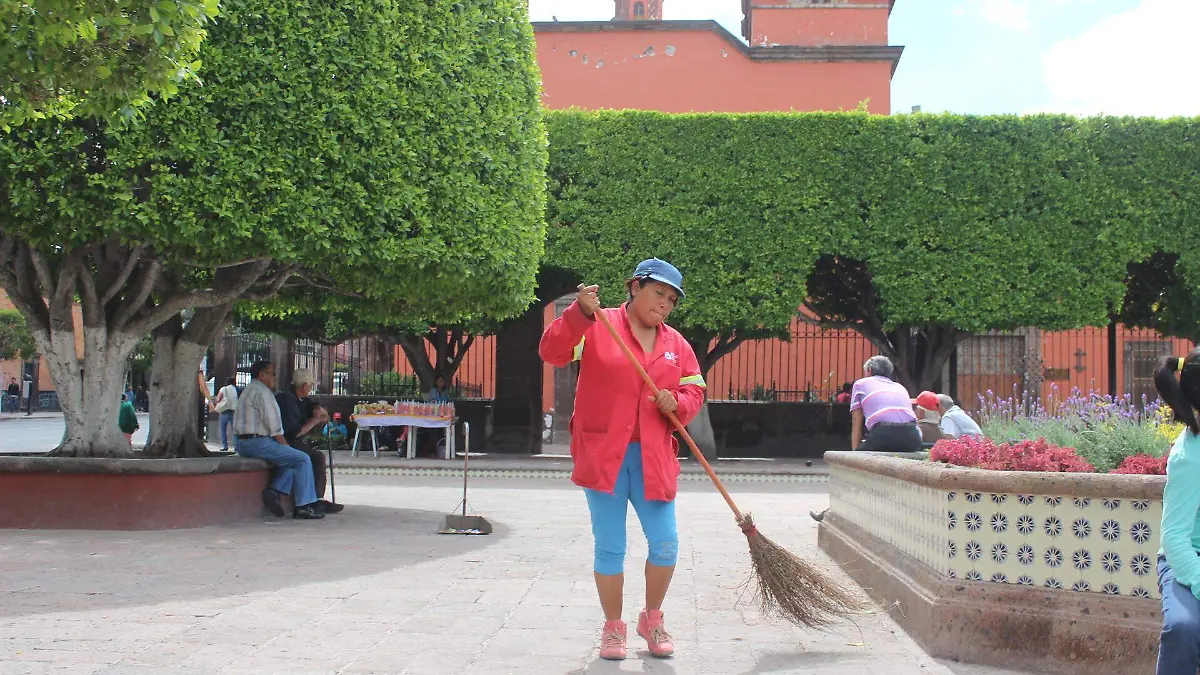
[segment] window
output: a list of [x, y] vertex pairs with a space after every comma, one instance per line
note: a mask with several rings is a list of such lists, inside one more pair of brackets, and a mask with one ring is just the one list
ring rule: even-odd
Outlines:
[[645, 19], [645, 6], [643, 2], [636, 2], [634, 5], [633, 15], [635, 20]]

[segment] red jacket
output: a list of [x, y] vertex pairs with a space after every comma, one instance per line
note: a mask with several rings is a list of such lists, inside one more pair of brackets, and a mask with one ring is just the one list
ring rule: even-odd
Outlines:
[[[650, 399], [650, 391], [608, 331], [593, 317], [587, 317], [575, 302], [544, 331], [539, 348], [540, 358], [557, 367], [564, 367], [573, 361], [581, 361], [571, 426], [572, 482], [582, 487], [611, 493], [637, 420], [644, 465], [645, 497], [649, 500], [670, 501], [675, 498], [680, 467], [677, 457], [678, 443], [672, 435], [673, 426]], [[672, 391], [678, 402], [677, 416], [685, 426], [698, 414], [705, 397], [704, 383], [693, 349], [680, 333], [664, 323], [658, 330], [653, 353], [647, 356], [633, 334], [624, 306], [603, 310], [660, 389]]]

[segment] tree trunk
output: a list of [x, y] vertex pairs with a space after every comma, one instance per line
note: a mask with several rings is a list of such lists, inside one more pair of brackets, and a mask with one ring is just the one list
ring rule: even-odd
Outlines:
[[702, 406], [698, 415], [686, 428], [706, 459], [715, 462], [718, 458], [716, 450], [715, 434], [712, 426], [707, 399]]
[[144, 452], [149, 457], [204, 457], [211, 456], [204, 443], [200, 441], [195, 427], [200, 403], [197, 376], [198, 367], [207, 347], [182, 341], [170, 335], [156, 334], [154, 357], [151, 370], [150, 405], [150, 436]]
[[65, 429], [62, 443], [50, 454], [67, 457], [130, 457], [132, 449], [120, 430], [118, 420], [125, 362], [137, 341], [137, 337], [121, 334], [107, 334], [103, 328], [84, 326], [84, 357], [81, 362], [77, 357], [73, 331], [54, 331], [38, 340], [46, 357], [64, 415]]
[[199, 365], [209, 345], [223, 332], [229, 321], [231, 305], [196, 311], [185, 329], [179, 317], [175, 317], [155, 330], [155, 351], [151, 370], [150, 407], [150, 437], [145, 450], [146, 456], [166, 458], [206, 457], [212, 455], [200, 439], [195, 426], [200, 404], [198, 379]]
[[935, 389], [944, 367], [960, 341], [970, 334], [950, 325], [930, 324], [919, 327], [905, 324], [883, 335], [854, 328], [870, 341], [882, 354], [892, 360], [895, 369], [893, 379], [903, 384], [914, 397], [921, 391]]
[[[720, 359], [736, 350], [745, 339], [735, 333], [722, 335], [700, 330], [691, 330], [685, 335], [696, 356], [701, 373], [706, 379], [710, 370]], [[707, 397], [698, 415], [686, 428], [706, 459], [713, 461], [718, 459], [714, 430], [712, 426]]]

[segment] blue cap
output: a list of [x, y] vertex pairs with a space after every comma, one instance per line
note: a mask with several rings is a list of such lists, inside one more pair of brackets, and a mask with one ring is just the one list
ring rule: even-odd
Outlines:
[[656, 258], [651, 258], [638, 264], [633, 275], [633, 279], [651, 280], [660, 282], [670, 286], [678, 292], [680, 298], [686, 297], [683, 288], [683, 278], [678, 269], [669, 263]]

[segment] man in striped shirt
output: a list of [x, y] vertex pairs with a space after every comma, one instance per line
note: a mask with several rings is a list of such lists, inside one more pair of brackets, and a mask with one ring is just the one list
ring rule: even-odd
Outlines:
[[263, 500], [268, 510], [278, 518], [285, 515], [280, 499], [281, 495], [292, 493], [295, 506], [293, 519], [321, 519], [326, 514], [318, 507], [311, 462], [307, 454], [286, 445], [280, 410], [275, 398], [276, 372], [274, 364], [261, 360], [251, 366], [252, 381], [243, 392], [238, 402], [233, 425], [237, 440], [236, 451], [239, 455], [261, 459], [277, 467], [272, 484], [263, 491]]

